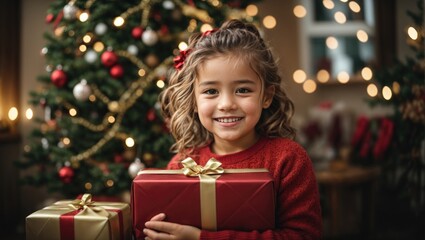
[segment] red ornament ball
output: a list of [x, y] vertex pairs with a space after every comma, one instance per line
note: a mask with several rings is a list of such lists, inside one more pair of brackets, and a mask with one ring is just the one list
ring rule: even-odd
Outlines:
[[114, 162], [117, 163], [123, 163], [125, 160], [123, 156], [124, 155], [119, 154], [115, 154], [114, 157]]
[[169, 30], [168, 26], [164, 25], [162, 25], [160, 29], [160, 33], [163, 35], [165, 35], [169, 34]]
[[151, 122], [156, 120], [156, 114], [154, 109], [149, 109], [146, 116], [147, 120]]
[[118, 59], [118, 57], [114, 52], [110, 51], [105, 51], [101, 56], [101, 62], [107, 67], [111, 67], [117, 63]]
[[46, 23], [51, 23], [54, 19], [54, 15], [51, 13], [50, 13], [46, 15], [45, 20]]
[[110, 75], [115, 78], [121, 78], [123, 76], [124, 72], [124, 70], [122, 66], [120, 65], [117, 65], [113, 66], [110, 70]]
[[73, 178], [75, 174], [73, 168], [66, 166], [60, 169], [58, 173], [60, 178], [62, 182], [67, 184], [72, 182]]
[[52, 82], [55, 86], [59, 87], [59, 88], [64, 86], [67, 82], [67, 78], [66, 73], [62, 70], [56, 70], [52, 72], [50, 78]]
[[136, 39], [140, 39], [142, 35], [143, 31], [143, 28], [141, 27], [135, 27], [132, 29], [132, 33], [131, 33], [133, 38]]

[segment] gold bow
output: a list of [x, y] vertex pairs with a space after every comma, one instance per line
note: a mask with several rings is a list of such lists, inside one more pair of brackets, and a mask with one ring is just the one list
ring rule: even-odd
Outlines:
[[94, 201], [92, 201], [92, 197], [91, 194], [87, 194], [87, 193], [83, 195], [81, 199], [76, 199], [69, 203], [69, 206], [76, 210], [81, 210], [85, 209], [89, 207], [93, 207], [94, 203]]
[[215, 175], [224, 173], [224, 169], [220, 166], [223, 164], [214, 158], [209, 159], [205, 166], [197, 165], [197, 164], [191, 157], [185, 159], [181, 162], [184, 167], [183, 169], [183, 173], [187, 176], [191, 176], [208, 175]]
[[89, 214], [93, 214], [95, 213], [98, 215], [106, 216], [106, 217], [110, 215], [108, 211], [104, 208], [100, 206], [96, 206], [94, 201], [92, 201], [92, 195], [87, 193], [83, 195], [81, 199], [76, 199], [67, 205], [75, 210], [82, 210], [81, 215]]

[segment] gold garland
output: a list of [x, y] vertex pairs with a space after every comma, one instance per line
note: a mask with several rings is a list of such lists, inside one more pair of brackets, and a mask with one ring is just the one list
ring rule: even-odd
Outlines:
[[88, 0], [85, 5], [85, 8], [88, 9], [89, 9], [96, 0]]
[[[148, 24], [149, 16], [151, 9], [152, 5], [161, 1], [159, 0], [142, 0], [139, 4], [135, 6], [128, 9], [118, 16], [125, 20], [131, 15], [139, 11], [142, 11], [141, 26], [145, 29]], [[196, 7], [189, 5], [185, 3], [180, 0], [172, 0], [181, 8], [184, 15], [196, 18], [202, 21], [210, 24], [214, 22], [214, 19], [210, 17], [207, 11], [198, 9]], [[215, 0], [207, 0], [211, 5], [218, 8], [222, 7], [221, 1]]]
[[94, 95], [104, 103], [107, 104], [110, 102], [110, 99], [101, 92], [94, 84], [90, 84], [90, 88], [92, 89]]
[[126, 51], [118, 50], [120, 51], [116, 51], [116, 54], [119, 56], [124, 57], [131, 61], [134, 64], [140, 69], [150, 70], [150, 68], [145, 65], [142, 61], [135, 56]]
[[193, 17], [198, 19], [202, 21], [210, 24], [214, 22], [213, 18], [210, 17], [207, 11], [198, 9], [195, 7], [184, 3], [180, 0], [174, 0], [174, 1], [182, 10], [184, 15]]
[[116, 135], [118, 131], [123, 118], [124, 113], [120, 113], [117, 117], [117, 119], [115, 123], [102, 139], [101, 139], [94, 145], [93, 146], [82, 153], [79, 154], [71, 157], [70, 160], [72, 162], [77, 162], [88, 158], [94, 154], [110, 140]]

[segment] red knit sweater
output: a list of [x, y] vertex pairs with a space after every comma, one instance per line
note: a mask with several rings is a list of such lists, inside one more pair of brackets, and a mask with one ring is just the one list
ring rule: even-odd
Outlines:
[[[211, 152], [210, 147], [208, 146], [197, 149], [197, 154], [191, 157], [199, 164], [204, 165], [212, 156], [220, 161], [225, 169], [242, 168], [267, 168], [273, 177], [275, 182], [276, 200], [276, 228], [262, 232], [254, 231], [250, 232], [246, 232], [227, 230], [214, 232], [202, 230], [200, 239], [204, 240], [245, 239], [243, 240], [258, 239], [267, 239], [271, 240], [284, 239], [320, 239], [322, 232], [322, 223], [318, 189], [311, 161], [303, 148], [292, 140], [280, 138], [262, 138], [256, 144], [249, 148], [240, 152], [226, 155], [217, 155]], [[180, 169], [180, 155], [175, 155], [168, 165], [168, 169]]]

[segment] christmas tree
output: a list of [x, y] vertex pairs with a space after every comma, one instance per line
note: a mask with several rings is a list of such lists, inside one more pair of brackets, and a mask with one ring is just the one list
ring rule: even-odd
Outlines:
[[52, 3], [46, 17], [46, 22], [52, 26], [52, 31], [45, 32], [46, 44], [41, 52], [46, 61], [46, 74], [38, 77], [43, 90], [31, 92], [31, 104], [43, 109], [44, 115], [35, 120], [39, 126], [30, 136], [30, 144], [25, 146], [24, 159], [18, 162], [18, 166], [24, 169], [30, 169], [22, 179], [24, 183], [45, 186], [52, 192], [58, 192], [70, 197], [87, 192], [96, 195], [116, 195], [129, 190], [132, 179], [141, 168], [148, 167], [164, 167], [171, 157], [169, 149], [172, 143], [172, 139], [159, 113], [158, 94], [167, 84], [167, 77], [173, 69], [173, 58], [185, 49], [188, 37], [192, 32], [209, 30], [220, 25], [224, 21], [231, 18], [236, 18], [255, 23], [258, 17], [245, 10], [256, 6], [250, 4], [259, 1], [223, 0], [204, 0], [200, 1], [186, 0], [135, 0], [119, 1], [97, 0], [57, 0]]
[[424, 236], [425, 198], [425, 67], [425, 53], [424, 4], [423, 0], [418, 0], [415, 11], [408, 11], [407, 15], [412, 19], [412, 26], [406, 27], [407, 33], [407, 43], [413, 54], [403, 61], [397, 60], [394, 65], [375, 70], [374, 82], [381, 91], [369, 102], [374, 106], [378, 105], [390, 107], [393, 111], [390, 116], [378, 119], [370, 123], [375, 130], [370, 145], [374, 142], [372, 158], [382, 167], [381, 195], [380, 208], [382, 212], [384, 222], [393, 222], [395, 228], [399, 228], [406, 224], [416, 228], [413, 234], [417, 237]]

